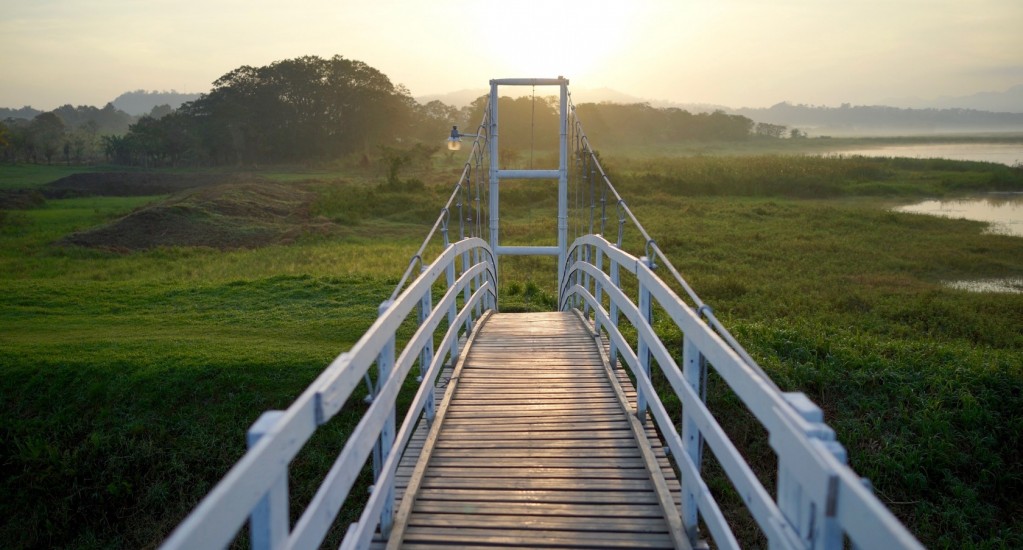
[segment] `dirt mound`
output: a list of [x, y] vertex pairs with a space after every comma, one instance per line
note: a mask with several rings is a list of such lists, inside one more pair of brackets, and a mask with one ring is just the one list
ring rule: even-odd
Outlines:
[[105, 226], [67, 236], [57, 243], [124, 251], [179, 246], [198, 246], [222, 249], [249, 248], [290, 240], [304, 233], [329, 231], [329, 222], [322, 220], [315, 222], [309, 218], [309, 206], [316, 196], [311, 192], [296, 186], [262, 182], [224, 184], [188, 190], [137, 210]]
[[36, 190], [32, 189], [11, 189], [9, 190], [0, 190], [0, 210], [23, 210], [37, 208], [46, 203], [43, 194]]
[[56, 180], [39, 188], [44, 196], [51, 199], [87, 196], [144, 196], [170, 194], [193, 188], [222, 184], [232, 181], [236, 176], [213, 174], [178, 174], [135, 172], [99, 172], [95, 173], [78, 173]]

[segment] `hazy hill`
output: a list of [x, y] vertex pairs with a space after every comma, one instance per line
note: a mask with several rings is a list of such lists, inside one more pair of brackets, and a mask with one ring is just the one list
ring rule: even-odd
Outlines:
[[1001, 92], [981, 92], [965, 96], [943, 96], [936, 99], [928, 100], [917, 98], [898, 98], [889, 100], [884, 103], [899, 107], [943, 109], [952, 109], [956, 108], [1009, 113], [1023, 113], [1023, 85], [1018, 85]]
[[0, 108], [0, 120], [5, 120], [9, 118], [14, 119], [21, 119], [30, 120], [43, 112], [29, 106], [25, 106], [19, 109], [7, 108]]
[[113, 105], [118, 109], [135, 116], [149, 114], [155, 106], [168, 105], [173, 109], [177, 109], [182, 103], [198, 99], [200, 94], [179, 93], [175, 91], [154, 91], [136, 90], [122, 94], [112, 101]]
[[[654, 107], [661, 108], [678, 108], [686, 110], [692, 113], [709, 113], [718, 110], [728, 110], [728, 107], [713, 104], [693, 103], [684, 103], [647, 99], [627, 94], [607, 87], [595, 88], [580, 88], [571, 86], [572, 101], [577, 105], [585, 103], [605, 103], [632, 104], [647, 103]], [[419, 103], [424, 104], [435, 100], [457, 108], [461, 108], [469, 105], [478, 98], [489, 93], [488, 89], [480, 88], [478, 89], [465, 89], [444, 94], [436, 94], [420, 96], [415, 98]], [[532, 91], [530, 87], [522, 87], [518, 89], [508, 87], [501, 90], [501, 96], [521, 97], [523, 95], [529, 96]], [[556, 95], [556, 88], [543, 87], [536, 90], [544, 95]]]
[[847, 104], [837, 107], [798, 105], [783, 102], [767, 108], [744, 108], [731, 111], [759, 122], [784, 125], [808, 131], [812, 135], [906, 135], [948, 133], [998, 132], [1023, 132], [1023, 113], [993, 112], [961, 108], [939, 109], [912, 109], [884, 106], [855, 106]]
[[[606, 87], [590, 89], [584, 88], [570, 87], [573, 101], [577, 105], [583, 103], [598, 103], [607, 102], [625, 104], [647, 103], [648, 100], [626, 94]], [[420, 96], [415, 98], [419, 103], [424, 104], [436, 100], [457, 108], [468, 106], [478, 98], [489, 94], [489, 89], [480, 88], [476, 89], [465, 89], [444, 94], [436, 94]], [[521, 87], [502, 87], [500, 91], [501, 96], [517, 97], [528, 96], [532, 95], [532, 88], [525, 86]], [[542, 86], [536, 89], [537, 95], [548, 96], [557, 95], [557, 87]]]

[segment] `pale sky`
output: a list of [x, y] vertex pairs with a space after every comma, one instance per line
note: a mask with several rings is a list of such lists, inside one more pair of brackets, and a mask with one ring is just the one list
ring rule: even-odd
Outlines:
[[486, 87], [491, 78], [567, 76], [576, 88], [610, 88], [646, 99], [757, 107], [784, 101], [819, 105], [876, 104], [892, 98], [962, 96], [984, 91], [1002, 91], [1023, 82], [1023, 0], [516, 0], [508, 2], [453, 0], [415, 1], [375, 0], [0, 0], [0, 107], [54, 108], [65, 103], [101, 106], [123, 92], [138, 89], [207, 92], [216, 78], [241, 65], [260, 65], [304, 55], [341, 55], [376, 67], [417, 96]]

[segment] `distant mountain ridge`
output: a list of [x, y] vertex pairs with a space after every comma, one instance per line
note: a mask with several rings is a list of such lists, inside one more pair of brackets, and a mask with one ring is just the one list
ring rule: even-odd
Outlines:
[[[151, 114], [154, 107], [168, 105], [173, 109], [179, 108], [183, 103], [198, 99], [201, 94], [195, 93], [181, 93], [174, 91], [153, 91], [138, 90], [123, 93], [107, 104], [134, 117]], [[10, 119], [21, 119], [30, 120], [44, 112], [28, 105], [17, 109], [0, 107], [0, 120]], [[53, 111], [56, 111], [71, 106], [69, 103]]]
[[[649, 103], [652, 107], [663, 108], [681, 108], [693, 113], [712, 112], [718, 110], [729, 110], [728, 107], [714, 104], [694, 103], [684, 103], [646, 99], [624, 93], [607, 87], [595, 88], [579, 88], [571, 87], [572, 100], [575, 104], [590, 103], [601, 103], [605, 102], [626, 104]], [[435, 94], [419, 96], [415, 98], [419, 103], [425, 104], [435, 100], [457, 108], [461, 108], [469, 105], [478, 98], [488, 94], [489, 90], [482, 88], [477, 89], [465, 89], [443, 94]], [[530, 88], [522, 88], [517, 91], [505, 91], [501, 94], [516, 97], [531, 94]], [[544, 95], [556, 95], [556, 89], [537, 90]]]
[[807, 131], [812, 135], [909, 135], [950, 133], [1023, 132], [1023, 113], [995, 112], [958, 108], [934, 109], [914, 109], [884, 106], [867, 106], [844, 104], [840, 107], [798, 105], [782, 102], [768, 108], [747, 108], [731, 110], [731, 114], [739, 114], [759, 122], [785, 125]]
[[942, 96], [936, 99], [928, 100], [917, 98], [894, 98], [883, 102], [888, 105], [905, 108], [960, 109], [969, 109], [983, 111], [1014, 113], [1023, 113], [1023, 83], [1001, 92], [986, 91], [964, 96]]
[[155, 106], [168, 105], [173, 109], [179, 108], [181, 104], [198, 99], [201, 94], [195, 93], [179, 93], [173, 90], [169, 91], [153, 91], [137, 90], [123, 93], [111, 102], [116, 108], [134, 116], [149, 114]]
[[19, 109], [7, 108], [0, 108], [0, 120], [13, 119], [21, 119], [30, 120], [43, 112], [29, 106], [25, 106]]
[[[840, 107], [816, 106], [784, 102], [765, 108], [730, 108], [722, 105], [651, 100], [634, 96], [609, 88], [573, 88], [573, 99], [576, 104], [608, 102], [626, 104], [646, 103], [657, 108], [680, 108], [695, 114], [718, 111], [745, 116], [757, 122], [783, 125], [809, 132], [813, 135], [876, 135], [984, 132], [1023, 132], [1023, 85], [1017, 85], [1003, 92], [985, 92], [959, 97], [945, 97], [928, 101], [917, 99], [892, 100], [890, 105], [858, 105], [844, 104]], [[198, 99], [201, 94], [180, 93], [175, 91], [154, 91], [136, 90], [123, 93], [111, 102], [114, 108], [132, 116], [149, 115], [155, 106], [168, 105], [173, 109], [179, 108], [181, 104]], [[435, 100], [459, 108], [464, 107], [488, 93], [487, 89], [479, 88], [416, 97], [422, 105]], [[44, 112], [29, 106], [18, 108], [0, 108], [0, 120], [13, 119], [30, 120]], [[513, 90], [518, 96], [531, 94], [531, 89]], [[554, 90], [542, 90], [547, 96]], [[67, 110], [68, 105], [54, 111]]]

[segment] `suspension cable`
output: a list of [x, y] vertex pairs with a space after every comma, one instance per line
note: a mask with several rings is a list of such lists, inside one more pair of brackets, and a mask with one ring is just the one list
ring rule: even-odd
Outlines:
[[[615, 200], [619, 214], [619, 227], [617, 239], [617, 247], [622, 248], [624, 227], [627, 221], [640, 233], [646, 248], [645, 253], [654, 262], [659, 260], [688, 296], [694, 304], [694, 309], [742, 359], [751, 369], [760, 374], [769, 385], [780, 391], [772, 380], [715, 316], [710, 306], [704, 303], [651, 237], [611, 181], [603, 167], [596, 153], [591, 146], [578, 117], [575, 113], [576, 106], [570, 102], [570, 110], [574, 116], [580, 141], [580, 147], [582, 154], [588, 157], [592, 163], [594, 175], [598, 174], [602, 184], [602, 209], [606, 207], [607, 192]], [[604, 220], [606, 216], [602, 213], [601, 233], [604, 233]]]
[[[457, 214], [459, 221], [459, 239], [465, 239], [467, 226], [470, 236], [482, 236], [480, 213], [485, 210], [480, 202], [481, 174], [488, 172], [490, 162], [488, 145], [489, 135], [486, 129], [489, 123], [490, 104], [488, 100], [470, 152], [470, 160], [466, 162], [460, 175], [452, 191], [422, 243], [410, 260], [406, 269], [392, 293], [389, 299], [394, 301], [411, 278], [417, 264], [421, 266], [429, 263], [424, 258], [424, 253], [439, 230], [444, 237], [446, 246], [449, 233], [449, 221], [452, 214]], [[476, 195], [475, 200], [471, 197], [474, 173], [475, 175]], [[486, 201], [485, 195], [481, 198]], [[468, 210], [468, 218], [465, 211]]]

